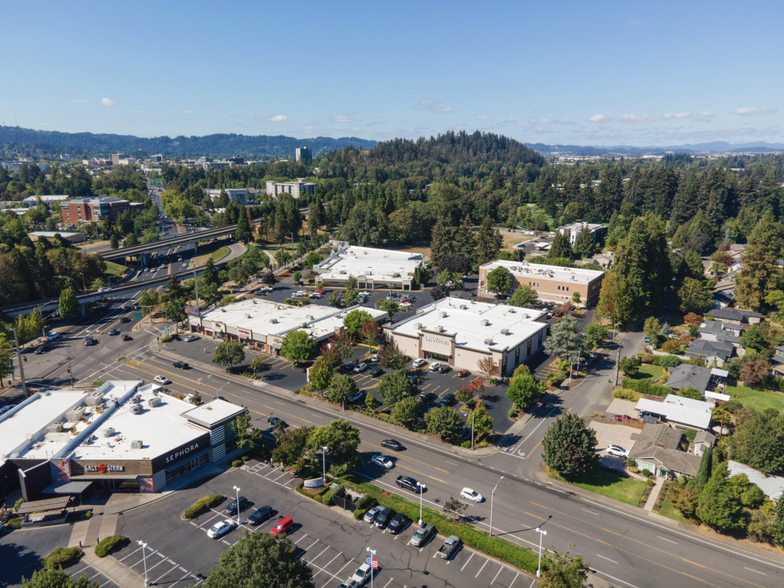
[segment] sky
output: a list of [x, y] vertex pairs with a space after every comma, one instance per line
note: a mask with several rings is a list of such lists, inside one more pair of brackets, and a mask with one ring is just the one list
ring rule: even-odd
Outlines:
[[784, 81], [780, 25], [784, 16], [784, 1], [556, 1], [415, 1], [373, 2], [313, 1], [192, 1], [58, 2], [43, 0], [34, 4], [5, 1], [0, 123], [42, 130], [126, 134], [148, 137], [226, 133], [307, 137], [414, 138], [456, 130], [494, 132], [528, 143], [591, 145], [667, 146], [719, 141], [738, 142], [784, 142]]

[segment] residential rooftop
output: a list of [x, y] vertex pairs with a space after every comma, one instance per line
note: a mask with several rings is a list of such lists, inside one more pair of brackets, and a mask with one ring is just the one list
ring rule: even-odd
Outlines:
[[671, 422], [705, 430], [709, 428], [710, 422], [712, 417], [711, 408], [715, 407], [715, 402], [709, 402], [691, 399], [671, 394], [666, 396], [663, 402], [643, 398], [638, 401], [634, 409], [640, 412], [648, 412], [662, 416]]

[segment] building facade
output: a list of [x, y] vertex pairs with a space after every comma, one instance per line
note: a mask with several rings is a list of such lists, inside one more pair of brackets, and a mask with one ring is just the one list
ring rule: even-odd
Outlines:
[[306, 147], [295, 148], [295, 158], [297, 162], [301, 162], [305, 164], [310, 164], [312, 161], [312, 155], [310, 149]]
[[145, 206], [141, 203], [132, 203], [127, 200], [104, 196], [99, 197], [71, 199], [60, 203], [62, 218], [64, 223], [75, 224], [81, 222], [95, 222], [103, 220], [107, 220], [112, 223], [116, 221], [117, 217], [124, 212], [134, 209], [140, 209]]
[[424, 266], [425, 262], [422, 254], [400, 251], [352, 246], [346, 242], [332, 241], [331, 246], [336, 248], [326, 260], [313, 267], [313, 271], [319, 274], [317, 281], [332, 286], [343, 286], [351, 276], [357, 279], [358, 288], [370, 290], [378, 288], [387, 288], [405, 290], [411, 290], [415, 284], [415, 274], [417, 269]]
[[230, 201], [240, 205], [247, 205], [248, 201], [248, 189], [205, 189], [204, 191], [205, 195], [209, 196], [212, 201], [216, 200], [223, 191], [226, 194]]
[[300, 178], [295, 182], [284, 182], [266, 181], [266, 194], [271, 197], [276, 198], [281, 194], [285, 193], [290, 194], [293, 198], [297, 199], [303, 194], [315, 194], [315, 183], [307, 183], [304, 178]]

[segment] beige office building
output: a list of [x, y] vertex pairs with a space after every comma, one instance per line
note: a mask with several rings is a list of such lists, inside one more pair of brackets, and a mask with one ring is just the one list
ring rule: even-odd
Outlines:
[[573, 299], [574, 293], [579, 291], [580, 297], [580, 302], [577, 306], [593, 306], [598, 300], [604, 272], [579, 268], [568, 268], [556, 266], [501, 260], [497, 260], [484, 265], [479, 268], [479, 296], [492, 296], [497, 293], [487, 291], [487, 274], [498, 267], [505, 267], [512, 275], [514, 279], [512, 290], [516, 289], [519, 285], [529, 285], [537, 291], [540, 300], [562, 304]]

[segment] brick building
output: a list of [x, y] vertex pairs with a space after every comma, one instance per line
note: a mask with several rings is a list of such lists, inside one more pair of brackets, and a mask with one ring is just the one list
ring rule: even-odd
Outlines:
[[122, 213], [135, 208], [143, 208], [143, 203], [132, 203], [127, 200], [104, 196], [98, 197], [82, 198], [67, 200], [60, 203], [63, 222], [73, 224], [80, 222], [91, 222], [103, 220], [116, 221], [117, 217]]

